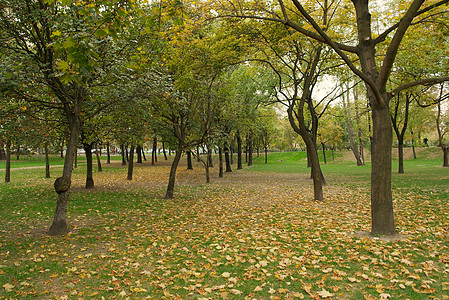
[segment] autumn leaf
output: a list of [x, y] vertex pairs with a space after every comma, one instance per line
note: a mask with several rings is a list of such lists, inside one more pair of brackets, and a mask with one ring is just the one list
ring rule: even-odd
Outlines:
[[11, 284], [7, 283], [3, 285], [3, 287], [7, 292], [11, 292], [13, 290], [15, 286]]
[[335, 295], [333, 294], [328, 291], [324, 289], [323, 289], [320, 291], [316, 293], [322, 298], [329, 298]]

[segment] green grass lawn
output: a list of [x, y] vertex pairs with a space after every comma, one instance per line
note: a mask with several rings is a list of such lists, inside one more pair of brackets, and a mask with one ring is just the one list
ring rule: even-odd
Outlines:
[[[212, 184], [204, 184], [204, 170], [196, 163], [194, 172], [185, 170], [185, 164], [181, 165], [177, 176], [178, 183], [173, 200], [162, 200], [169, 171], [169, 164], [161, 160], [153, 167], [149, 162], [136, 166], [135, 179], [130, 182], [126, 180], [127, 169], [119, 164], [105, 165], [102, 173], [94, 172], [97, 187], [89, 192], [83, 189], [85, 167], [82, 163], [74, 170], [72, 191], [69, 199], [68, 218], [72, 231], [65, 237], [48, 237], [44, 232], [51, 222], [56, 198], [52, 185], [59, 169], [52, 169], [52, 179], [45, 179], [43, 169], [13, 169], [11, 184], [0, 183], [1, 222], [0, 227], [0, 299], [126, 299], [271, 299], [378, 299], [391, 297], [395, 299], [448, 299], [449, 289], [449, 169], [441, 167], [441, 156], [437, 149], [428, 149], [415, 160], [405, 161], [405, 174], [396, 174], [397, 165], [393, 166], [393, 188], [397, 231], [407, 237], [397, 241], [386, 241], [355, 236], [353, 232], [369, 230], [369, 166], [357, 167], [341, 153], [336, 153], [334, 162], [328, 152], [328, 163], [322, 167], [329, 184], [325, 188], [325, 202], [311, 201], [313, 193], [303, 152], [269, 153], [269, 164], [264, 164], [263, 157], [256, 158], [252, 167], [217, 178], [217, 163], [212, 171]], [[31, 160], [27, 162], [36, 167], [36, 160]]]

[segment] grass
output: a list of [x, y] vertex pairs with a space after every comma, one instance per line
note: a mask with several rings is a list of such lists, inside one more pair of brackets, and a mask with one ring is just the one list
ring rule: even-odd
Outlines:
[[322, 167], [329, 184], [325, 189], [326, 200], [322, 203], [311, 201], [312, 191], [303, 152], [269, 153], [269, 164], [264, 164], [263, 157], [256, 158], [252, 167], [217, 178], [217, 166], [212, 170], [213, 182], [205, 186], [203, 169], [196, 163], [194, 171], [187, 171], [184, 164], [179, 167], [175, 200], [162, 200], [170, 165], [161, 160], [153, 167], [149, 162], [136, 166], [133, 182], [126, 179], [127, 170], [117, 162], [94, 174], [96, 189], [89, 191], [83, 189], [85, 168], [82, 164], [74, 172], [68, 215], [72, 231], [65, 237], [47, 237], [45, 231], [51, 222], [56, 198], [51, 184], [59, 171], [52, 170], [53, 179], [43, 178], [44, 169], [15, 169], [11, 184], [0, 183], [1, 222], [0, 227], [0, 299], [34, 298], [91, 299], [153, 298], [160, 299], [242, 299], [246, 297], [253, 299], [319, 299], [329, 297], [333, 299], [378, 299], [389, 295], [396, 299], [446, 299], [449, 292], [449, 211], [447, 207], [449, 170], [442, 167], [438, 151], [428, 149], [416, 160], [406, 160], [405, 174], [393, 174], [393, 183], [397, 230], [408, 238], [393, 242], [354, 236], [353, 231], [369, 230], [369, 166], [357, 167], [341, 153]]

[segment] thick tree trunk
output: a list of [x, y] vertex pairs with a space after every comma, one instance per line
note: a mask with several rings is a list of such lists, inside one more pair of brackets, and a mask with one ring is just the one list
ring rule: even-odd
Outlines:
[[189, 170], [193, 170], [192, 159], [192, 154], [191, 150], [187, 150], [186, 152], [187, 156], [187, 169]]
[[93, 165], [92, 148], [92, 144], [87, 143], [83, 143], [83, 147], [85, 151], [87, 167], [86, 178], [86, 182], [85, 187], [86, 189], [90, 189], [94, 188], [93, 171]]
[[126, 165], [125, 149], [125, 146], [122, 144], [121, 146], [120, 144], [121, 152], [122, 161], [121, 165], [124, 166]]
[[220, 147], [218, 148], [219, 152], [219, 177], [223, 177], [224, 168], [223, 163], [223, 152], [222, 147]]
[[165, 197], [163, 198], [168, 199], [172, 199], [174, 194], [174, 188], [175, 184], [176, 172], [182, 153], [182, 148], [178, 146], [178, 150], [176, 152], [174, 159], [172, 163], [170, 172], [168, 185]]
[[133, 174], [134, 156], [134, 152], [135, 146], [131, 144], [130, 151], [128, 166], [128, 171], [127, 180], [132, 180]]
[[229, 149], [228, 145], [227, 147], [226, 145], [224, 149], [225, 157], [225, 162], [226, 168], [225, 172], [232, 172], [230, 156]]
[[44, 147], [45, 149], [45, 158], [46, 166], [45, 168], [46, 172], [46, 176], [44, 177], [49, 178], [50, 178], [50, 168], [49, 157], [48, 142], [46, 142]]
[[237, 134], [237, 156], [238, 154], [237, 161], [237, 169], [243, 169], [242, 158], [242, 142], [241, 137], [239, 131]]
[[5, 178], [5, 182], [8, 183], [11, 181], [11, 145], [9, 141], [7, 141], [6, 144], [6, 167]]
[[108, 141], [106, 145], [107, 147], [107, 164], [110, 164], [111, 163], [110, 150], [110, 145]]
[[372, 154], [371, 183], [371, 204], [372, 224], [371, 235], [394, 235], [396, 232], [394, 222], [393, 206], [391, 188], [391, 167], [392, 159], [391, 155], [392, 145], [392, 128], [390, 111], [387, 105], [373, 105], [372, 111], [373, 127]]
[[102, 166], [100, 157], [99, 152], [98, 145], [95, 150], [96, 157], [97, 161], [97, 170], [98, 172], [102, 172]]
[[[63, 176], [56, 179], [55, 182], [55, 189], [58, 195], [53, 222], [48, 231], [48, 235], [64, 235], [68, 233], [69, 229], [66, 218], [69, 193], [69, 189], [71, 184], [71, 178], [73, 169], [73, 165], [75, 157], [80, 129], [80, 123], [76, 116], [71, 116], [70, 121], [70, 132], [64, 164], [63, 171]], [[64, 184], [60, 184], [61, 180]]]

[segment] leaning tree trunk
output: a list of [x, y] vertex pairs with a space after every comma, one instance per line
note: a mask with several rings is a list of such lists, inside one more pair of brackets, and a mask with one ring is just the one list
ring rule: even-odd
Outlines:
[[165, 143], [166, 142], [162, 141], [162, 145], [164, 158], [166, 160], [168, 160], [165, 147]]
[[5, 182], [8, 183], [11, 181], [11, 144], [8, 140], [6, 143], [6, 167], [5, 178]]
[[291, 125], [295, 132], [299, 134], [303, 139], [306, 145], [310, 159], [311, 167], [311, 175], [313, 180], [314, 190], [314, 199], [320, 201], [324, 200], [323, 189], [323, 185], [325, 185], [324, 177], [321, 171], [316, 146], [313, 141], [312, 137], [307, 130], [304, 119], [303, 113], [302, 109], [296, 116], [297, 120], [298, 120], [298, 124], [296, 124], [293, 114], [292, 107], [289, 107], [288, 111], [288, 115], [289, 121]]
[[45, 153], [45, 158], [46, 166], [45, 168], [46, 172], [46, 176], [44, 177], [49, 178], [50, 178], [50, 168], [49, 157], [48, 142], [46, 142], [44, 147]]
[[69, 194], [69, 190], [71, 183], [71, 179], [76, 150], [80, 129], [80, 122], [76, 116], [69, 117], [70, 125], [70, 133], [67, 146], [67, 150], [65, 158], [62, 177], [57, 178], [54, 184], [55, 190], [58, 195], [58, 198], [55, 210], [53, 222], [48, 231], [48, 235], [62, 235], [67, 234], [69, 230], [66, 217], [67, 213], [67, 207]]
[[182, 153], [182, 147], [178, 147], [174, 159], [172, 163], [170, 172], [168, 185], [165, 197], [163, 198], [168, 199], [172, 199], [174, 194], [174, 188], [175, 184], [176, 172]]
[[130, 150], [128, 166], [128, 171], [127, 180], [132, 180], [133, 174], [134, 156], [134, 152], [135, 146], [133, 145], [131, 145]]
[[95, 150], [95, 151], [97, 162], [97, 168], [98, 172], [102, 172], [102, 166], [100, 157], [99, 152], [99, 150], [97, 146]]
[[83, 147], [85, 151], [87, 167], [85, 188], [88, 189], [93, 189], [94, 187], [93, 173], [93, 169], [92, 144], [88, 143], [83, 143]]

